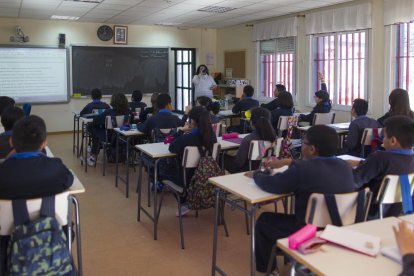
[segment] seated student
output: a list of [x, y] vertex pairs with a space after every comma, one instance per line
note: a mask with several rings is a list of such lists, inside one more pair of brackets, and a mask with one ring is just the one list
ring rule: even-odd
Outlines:
[[286, 87], [282, 84], [278, 84], [275, 86], [274, 95], [275, 99], [268, 103], [265, 103], [261, 104], [261, 107], [268, 109], [270, 111], [272, 111], [280, 107], [280, 104], [279, 99], [280, 95], [286, 92]]
[[[373, 193], [373, 199], [376, 199], [382, 181], [385, 175], [391, 174], [396, 175], [409, 174], [414, 173], [414, 152], [412, 148], [414, 145], [414, 121], [406, 116], [393, 116], [385, 121], [384, 130], [384, 134], [383, 145], [386, 151], [377, 151], [368, 156], [365, 161], [346, 161], [353, 167], [358, 166], [353, 170], [355, 187], [361, 190], [368, 186]], [[391, 205], [388, 211], [384, 211], [384, 216], [388, 216], [398, 214], [401, 210], [401, 204]], [[374, 217], [378, 215], [378, 205], [372, 200], [370, 211], [370, 216]]]
[[80, 115], [91, 114], [93, 110], [100, 109], [108, 109], [111, 107], [106, 103], [101, 101], [102, 95], [102, 94], [101, 90], [97, 89], [93, 89], [91, 92], [91, 97], [93, 101], [89, 103], [81, 110]]
[[212, 99], [206, 96], [199, 96], [198, 98], [197, 96], [196, 103], [195, 101], [196, 105], [197, 106], [201, 106], [207, 108], [208, 104], [212, 101]]
[[9, 107], [10, 106], [14, 106], [15, 104], [15, 103], [14, 99], [7, 96], [0, 96], [0, 117], [5, 108]]
[[157, 100], [159, 93], [155, 92], [154, 92], [151, 97], [151, 107], [147, 107], [142, 111], [141, 109], [141, 112], [139, 116], [140, 120], [141, 123], [145, 122], [147, 119], [149, 115], [155, 115], [158, 111], [157, 104]]
[[72, 174], [66, 167], [59, 158], [51, 158], [46, 156], [41, 152], [46, 146], [46, 127], [44, 121], [39, 117], [31, 114], [30, 116], [22, 118], [15, 123], [11, 141], [16, 153], [7, 158], [0, 166], [0, 199], [28, 199], [54, 195], [63, 192], [72, 185], [74, 178]]
[[393, 226], [393, 229], [399, 250], [400, 254], [402, 257], [402, 262], [403, 270], [400, 275], [414, 275], [414, 232], [407, 225], [406, 221], [401, 221], [397, 227]]
[[212, 124], [216, 124], [220, 122], [220, 118], [219, 118], [218, 114], [220, 111], [220, 107], [221, 109], [220, 103], [217, 101], [212, 101], [207, 105], [207, 109], [210, 113], [210, 116]]
[[276, 108], [271, 111], [271, 122], [275, 130], [277, 129], [278, 122], [280, 116], [292, 116], [293, 114], [293, 108], [294, 104], [293, 103], [293, 99], [291, 93], [288, 92], [284, 92], [279, 95], [278, 99], [278, 103], [279, 107]]
[[329, 113], [331, 109], [332, 105], [331, 101], [329, 97], [329, 93], [328, 92], [323, 90], [320, 90], [316, 92], [314, 98], [316, 102], [316, 104], [312, 111], [308, 115], [302, 114], [300, 114], [299, 119], [300, 122], [308, 122], [312, 126], [314, 115], [315, 117], [315, 113]]
[[277, 173], [272, 176], [266, 171], [254, 171], [253, 177], [256, 184], [266, 192], [277, 194], [295, 193], [295, 215], [269, 212], [262, 213], [257, 221], [255, 229], [256, 253], [256, 267], [257, 271], [262, 273], [266, 271], [267, 265], [271, 252], [272, 247], [276, 240], [287, 237], [305, 225], [305, 216], [308, 200], [311, 193], [317, 193], [332, 194], [352, 192], [354, 190], [352, 170], [344, 161], [334, 156], [336, 152], [338, 144], [338, 135], [334, 129], [323, 125], [318, 125], [310, 128], [306, 133], [303, 141], [302, 152], [303, 160], [294, 160], [288, 159], [271, 161], [269, 165], [273, 168], [279, 168], [285, 165], [290, 166], [287, 170], [281, 173]]
[[253, 98], [254, 92], [254, 88], [250, 85], [248, 85], [243, 88], [243, 93], [241, 99], [233, 106], [232, 111], [235, 115], [243, 111], [246, 111], [252, 108], [257, 107], [259, 106], [259, 102]]
[[92, 125], [88, 129], [91, 134], [92, 138], [92, 143], [90, 155], [87, 161], [89, 166], [95, 166], [96, 158], [99, 152], [99, 141], [106, 141], [106, 136], [105, 121], [107, 116], [125, 116], [124, 123], [129, 123], [131, 115], [127, 99], [125, 95], [121, 93], [117, 93], [112, 95], [110, 104], [112, 108], [107, 109], [99, 115], [94, 117]]
[[157, 128], [159, 129], [176, 128], [184, 125], [184, 122], [171, 112], [173, 108], [172, 109], [171, 99], [170, 95], [163, 93], [157, 97], [157, 107], [159, 108], [158, 113], [154, 115], [149, 118], [143, 123], [137, 126], [138, 130], [148, 135], [151, 135], [152, 130]]
[[[247, 171], [249, 169], [248, 162], [248, 154], [251, 141], [256, 140], [262, 140], [272, 142], [276, 139], [276, 135], [275, 131], [272, 126], [270, 120], [270, 113], [267, 109], [260, 107], [251, 109], [251, 117], [250, 124], [253, 130], [250, 134], [245, 137], [242, 141], [236, 155], [235, 156], [227, 155], [229, 154], [224, 155], [224, 165], [225, 169], [231, 173], [235, 173], [243, 171]], [[259, 165], [260, 161], [253, 164], [255, 170]]]
[[141, 102], [143, 96], [141, 91], [139, 90], [134, 90], [132, 93], [131, 100], [133, 101], [129, 102], [129, 106], [132, 112], [135, 112], [136, 108], [140, 108], [142, 113], [147, 106], [144, 102]]
[[355, 99], [352, 106], [351, 113], [352, 117], [356, 118], [351, 122], [345, 143], [344, 152], [357, 157], [361, 156], [362, 147], [361, 142], [362, 135], [365, 128], [378, 128], [380, 127], [379, 123], [375, 120], [366, 116], [368, 109], [368, 101], [361, 99]]
[[5, 159], [8, 155], [13, 149], [9, 141], [11, 137], [13, 132], [12, 129], [16, 121], [17, 121], [25, 115], [22, 109], [18, 107], [12, 106], [8, 106], [3, 112], [1, 118], [1, 122], [4, 127], [5, 131], [4, 132], [0, 134], [0, 159]]
[[390, 109], [385, 115], [378, 119], [378, 121], [382, 127], [384, 124], [386, 119], [396, 115], [401, 115], [409, 117], [414, 120], [414, 111], [411, 110], [410, 105], [409, 93], [406, 90], [398, 88], [392, 91], [389, 96], [389, 101]]
[[[176, 179], [169, 179], [178, 185], [183, 186], [183, 177], [181, 164], [185, 147], [192, 146], [202, 147], [211, 155], [213, 150], [213, 146], [217, 141], [216, 137], [212, 130], [210, 116], [209, 112], [204, 107], [194, 107], [189, 113], [190, 123], [188, 127], [185, 127], [176, 134], [174, 139], [169, 146], [169, 151], [178, 155], [178, 163], [180, 167], [178, 176], [175, 169]], [[183, 215], [189, 212], [188, 206], [185, 204], [186, 200], [185, 195], [180, 199], [183, 204], [181, 208], [182, 214]], [[195, 169], [187, 170], [187, 182], [188, 184], [194, 173]]]

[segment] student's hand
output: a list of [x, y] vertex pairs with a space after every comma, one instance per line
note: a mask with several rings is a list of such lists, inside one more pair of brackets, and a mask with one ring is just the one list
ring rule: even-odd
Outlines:
[[406, 222], [403, 221], [399, 223], [398, 227], [393, 226], [393, 229], [395, 236], [401, 255], [403, 256], [407, 254], [414, 253], [414, 232], [408, 228]]
[[325, 81], [325, 79], [323, 73], [319, 72], [318, 73], [318, 78], [323, 84]]
[[185, 124], [181, 129], [183, 132], [190, 132], [192, 128], [191, 127], [187, 121]]
[[271, 158], [267, 158], [263, 161], [266, 162], [266, 167], [274, 169], [280, 168], [284, 166], [290, 166], [293, 160], [291, 159], [282, 159], [280, 160]]
[[253, 171], [248, 171], [243, 175], [250, 178], [253, 178]]
[[352, 168], [357, 167], [358, 167], [360, 163], [360, 161], [356, 160], [346, 160], [346, 161], [350, 167], [351, 166]]

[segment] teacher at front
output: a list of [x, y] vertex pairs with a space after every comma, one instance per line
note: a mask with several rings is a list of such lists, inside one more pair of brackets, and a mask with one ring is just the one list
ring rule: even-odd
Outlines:
[[209, 74], [209, 73], [208, 69], [206, 65], [203, 64], [198, 67], [196, 71], [196, 75], [194, 76], [192, 81], [194, 85], [195, 89], [195, 99], [196, 99], [201, 96], [206, 96], [210, 98], [214, 97], [213, 96], [213, 91], [217, 86], [214, 80]]

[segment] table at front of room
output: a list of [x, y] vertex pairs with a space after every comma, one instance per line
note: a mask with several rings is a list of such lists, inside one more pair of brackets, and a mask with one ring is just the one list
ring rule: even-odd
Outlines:
[[[215, 197], [216, 197], [215, 210], [214, 231], [213, 242], [212, 271], [212, 276], [217, 272], [222, 275], [226, 275], [224, 271], [220, 269], [217, 263], [217, 252], [218, 232], [219, 212], [220, 200], [240, 210], [251, 217], [250, 230], [251, 272], [252, 276], [256, 274], [255, 249], [255, 242], [254, 238], [255, 232], [255, 224], [256, 220], [255, 215], [257, 206], [261, 203], [268, 202], [272, 202], [286, 197], [290, 195], [271, 194], [264, 191], [254, 183], [253, 179], [245, 176], [244, 173], [236, 173], [238, 174], [233, 174], [215, 177], [209, 179], [209, 182], [216, 186], [216, 190]], [[243, 208], [234, 200], [230, 199], [226, 196], [229, 193], [235, 195], [250, 204], [250, 210]], [[274, 170], [274, 173], [286, 171], [287, 166]]]
[[[337, 276], [360, 275], [368, 276], [391, 275], [399, 275], [402, 269], [401, 265], [394, 261], [384, 256], [380, 253], [375, 257], [373, 257], [360, 253], [329, 243], [322, 246], [322, 250], [315, 253], [305, 255], [300, 253], [296, 250], [289, 249], [288, 244], [288, 238], [277, 240], [277, 245], [283, 252], [292, 257], [293, 260], [303, 265], [309, 269], [314, 273], [318, 275], [333, 275]], [[397, 225], [401, 220], [394, 217], [389, 217], [381, 220], [376, 220], [359, 223], [348, 226], [344, 226], [345, 229], [353, 230], [362, 233], [376, 236], [381, 238], [381, 247], [387, 246], [397, 246], [392, 227]]]
[[[118, 187], [118, 180], [119, 180], [123, 181], [126, 185], [126, 196], [128, 199], [129, 195], [129, 174], [130, 158], [129, 149], [131, 138], [137, 138], [135, 137], [145, 136], [145, 133], [143, 133], [135, 129], [131, 129], [126, 131], [122, 130], [119, 129], [121, 128], [114, 128], [114, 130], [117, 136], [116, 139], [116, 173], [115, 186]], [[120, 176], [119, 171], [119, 142], [121, 141], [126, 143], [126, 172], [125, 179]]]

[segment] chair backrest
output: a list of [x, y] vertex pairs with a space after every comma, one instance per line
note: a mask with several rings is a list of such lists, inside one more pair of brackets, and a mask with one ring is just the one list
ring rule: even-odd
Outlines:
[[[322, 228], [329, 224], [333, 224], [330, 215], [325, 198], [325, 194], [314, 193], [310, 195], [308, 202], [305, 219], [305, 222], [316, 226]], [[342, 221], [342, 225], [349, 225], [355, 223], [356, 218], [357, 214], [357, 204], [358, 192], [351, 192], [353, 193], [337, 194], [334, 195], [336, 200], [339, 216]], [[371, 193], [367, 187], [363, 192], [365, 193], [365, 199], [363, 209], [363, 222], [367, 219], [368, 212], [371, 200], [372, 192]]]
[[289, 117], [292, 117], [290, 116], [280, 116], [278, 122], [277, 126], [277, 130], [280, 134], [283, 131], [288, 129], [288, 121]]
[[167, 136], [172, 134], [175, 133], [176, 129], [174, 128], [166, 128], [162, 129], [158, 128], [156, 128], [152, 130], [151, 136], [152, 140], [154, 143], [158, 142], [162, 142]]
[[[370, 146], [373, 138], [373, 128], [365, 128], [363, 131], [363, 133], [361, 139], [361, 145], [364, 146]], [[383, 128], [378, 128], [378, 133], [381, 133], [382, 129]]]
[[214, 134], [215, 132], [216, 137], [218, 137], [222, 136], [222, 123], [219, 122], [219, 123], [212, 124], [213, 130]]
[[[188, 146], [186, 148], [185, 146], [182, 162], [182, 167], [185, 169], [192, 168], [196, 168], [198, 165], [201, 156], [197, 146]], [[218, 143], [214, 143], [213, 148], [212, 157], [217, 161], [220, 154], [221, 149], [221, 145]]]
[[[14, 224], [12, 204], [12, 200], [0, 200], [0, 236], [7, 236], [11, 234], [14, 229]], [[68, 198], [69, 192], [63, 192], [55, 196], [55, 216], [59, 223], [63, 226], [68, 224], [68, 209], [69, 203]], [[31, 199], [26, 201], [30, 219], [33, 220], [39, 217], [40, 213], [41, 204], [42, 198], [35, 199]]]
[[[377, 201], [380, 205], [385, 204], [399, 203], [402, 202], [402, 197], [400, 183], [400, 176], [398, 175], [386, 175], [383, 180], [380, 187], [377, 197]], [[411, 195], [413, 194], [414, 186], [414, 173], [408, 175], [409, 180], [411, 187]]]
[[335, 116], [335, 112], [330, 112], [328, 113], [315, 113], [313, 120], [313, 125], [320, 125], [333, 124], [334, 122]]
[[[264, 143], [264, 148], [269, 148], [272, 144], [272, 143], [268, 141], [264, 141], [254, 140], [250, 142], [250, 145], [248, 155], [248, 160], [250, 161], [261, 160], [263, 156], [261, 152], [260, 153], [259, 143]], [[283, 138], [277, 138], [276, 140], [275, 151], [274, 153], [276, 157], [280, 157], [281, 149]]]
[[118, 115], [120, 116], [115, 116], [115, 121], [116, 119], [117, 126], [113, 126], [112, 120], [112, 116], [106, 116], [105, 121], [105, 127], [107, 130], [111, 130], [117, 127], [121, 127], [124, 123], [125, 119], [125, 116], [123, 115]]
[[220, 155], [221, 149], [221, 145], [219, 143], [215, 143], [213, 146], [213, 149], [212, 156], [216, 161], [217, 163]]

